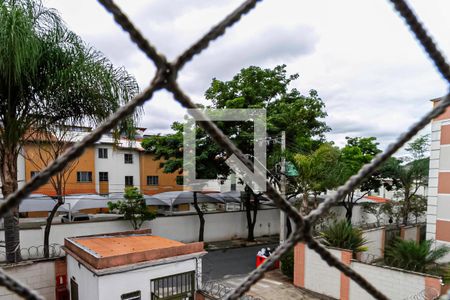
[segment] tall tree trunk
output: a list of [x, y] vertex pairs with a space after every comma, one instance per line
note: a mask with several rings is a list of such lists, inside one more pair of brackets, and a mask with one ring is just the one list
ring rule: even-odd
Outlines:
[[[254, 221], [253, 223], [251, 212], [252, 214], [251, 194], [251, 190], [247, 185], [245, 188], [245, 197], [244, 201], [246, 210], [247, 226], [248, 232], [247, 240], [250, 241], [254, 241]], [[254, 212], [254, 216], [256, 217], [256, 215]]]
[[303, 198], [302, 203], [301, 209], [300, 211], [303, 216], [304, 216], [308, 215], [309, 211], [309, 192], [305, 190], [302, 197]]
[[402, 215], [403, 213], [403, 225], [407, 225], [408, 223], [409, 214], [410, 210], [410, 191], [407, 189], [405, 189], [405, 194], [404, 205]]
[[[4, 218], [6, 257], [7, 261], [13, 263], [21, 260], [20, 249], [20, 238], [19, 215], [19, 207], [15, 207], [7, 213]], [[3, 156], [1, 159], [1, 166], [2, 194], [5, 199], [10, 194], [17, 190], [18, 186], [17, 181], [17, 161], [18, 155], [15, 148], [5, 147], [3, 152]]]
[[44, 256], [45, 258], [49, 258], [50, 254], [49, 247], [49, 237], [53, 219], [59, 207], [64, 204], [63, 197], [60, 193], [57, 199], [57, 203], [56, 203], [46, 221], [46, 224], [44, 234]]
[[352, 216], [354, 204], [353, 200], [354, 192], [351, 192], [347, 197], [347, 202], [345, 206], [344, 206], [346, 210], [346, 219], [349, 224], [353, 223], [352, 222]]
[[198, 215], [200, 223], [199, 232], [199, 242], [205, 241], [204, 240], [204, 231], [205, 223], [204, 214], [198, 204], [197, 193], [199, 192], [194, 191], [193, 194], [194, 203], [194, 207]]

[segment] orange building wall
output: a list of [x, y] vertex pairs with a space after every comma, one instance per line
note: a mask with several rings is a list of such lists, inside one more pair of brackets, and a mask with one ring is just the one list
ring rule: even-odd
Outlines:
[[[66, 194], [92, 193], [96, 193], [95, 184], [95, 148], [88, 148], [79, 159], [70, 175], [66, 185]], [[24, 146], [25, 156], [25, 178], [28, 182], [31, 178], [31, 171], [41, 171], [44, 167], [44, 163], [39, 157], [38, 145], [29, 144]], [[77, 171], [83, 171], [92, 172], [92, 182], [82, 183], [77, 182]], [[57, 196], [52, 184], [48, 183], [33, 192], [44, 194], [51, 196]], [[40, 153], [44, 156], [44, 151]]]
[[[160, 160], [154, 160], [154, 155], [145, 152], [141, 152], [140, 155], [140, 188], [142, 193], [149, 195], [170, 191], [176, 191], [183, 190], [183, 186], [176, 183], [176, 177], [181, 175], [177, 172], [171, 173], [164, 173], [162, 168], [160, 168]], [[147, 176], [159, 176], [159, 186], [147, 186]]]

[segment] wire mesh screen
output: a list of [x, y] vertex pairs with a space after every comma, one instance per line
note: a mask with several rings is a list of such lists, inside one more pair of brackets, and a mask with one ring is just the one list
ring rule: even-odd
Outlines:
[[[173, 95], [174, 99], [186, 108], [197, 108], [189, 97], [179, 86], [177, 82], [177, 74], [190, 61], [208, 47], [209, 43], [224, 34], [227, 29], [236, 23], [256, 6], [257, 0], [247, 0], [219, 23], [214, 26], [200, 39], [171, 62], [153, 46], [151, 42], [145, 38], [129, 19], [112, 0], [98, 0], [105, 9], [112, 14], [117, 24], [128, 33], [130, 38], [154, 64], [157, 70], [149, 86], [145, 88], [142, 92], [112, 115], [108, 119], [31, 180], [20, 189], [8, 197], [4, 204], [0, 205], [0, 217], [20, 203], [22, 199], [40, 186], [46, 183], [50, 177], [63, 169], [67, 163], [80, 156], [87, 147], [91, 145], [116, 126], [120, 120], [132, 114], [137, 107], [152, 99], [154, 92], [160, 90], [165, 89]], [[267, 181], [267, 194], [276, 204], [296, 225], [296, 230], [274, 252], [262, 265], [250, 273], [243, 283], [224, 297], [228, 299], [238, 299], [256, 282], [261, 278], [271, 265], [300, 241], [306, 242], [307, 246], [317, 252], [323, 260], [349, 277], [376, 299], [388, 299], [381, 291], [376, 288], [361, 275], [339, 261], [326, 249], [313, 238], [311, 232], [311, 225], [347, 193], [361, 183], [365, 177], [369, 175], [430, 122], [434, 118], [444, 112], [446, 107], [450, 105], [450, 95], [443, 97], [442, 101], [405, 132], [382, 153], [375, 157], [372, 162], [364, 166], [342, 186], [337, 189], [337, 193], [331, 196], [327, 196], [325, 201], [316, 209], [306, 216], [301, 216], [293, 206], [283, 198], [271, 184]], [[390, 0], [394, 8], [403, 19], [408, 27], [435, 65], [437, 70], [450, 86], [450, 68], [443, 55], [439, 50], [427, 31], [409, 6], [404, 0]], [[252, 163], [221, 131], [212, 121], [201, 122], [204, 130], [211, 136], [213, 140], [229, 153], [237, 156], [248, 168], [252, 170]], [[43, 299], [38, 294], [1, 271], [0, 276], [0, 284], [19, 295], [28, 299]]]

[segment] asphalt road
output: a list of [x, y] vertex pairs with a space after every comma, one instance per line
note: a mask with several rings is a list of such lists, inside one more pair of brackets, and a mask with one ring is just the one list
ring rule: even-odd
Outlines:
[[256, 246], [239, 248], [219, 250], [211, 251], [203, 257], [202, 261], [203, 265], [202, 269], [203, 277], [209, 279], [222, 279], [230, 276], [247, 274], [255, 268], [256, 254], [263, 247], [269, 247], [273, 249], [278, 245], [273, 244], [271, 245], [260, 245]]

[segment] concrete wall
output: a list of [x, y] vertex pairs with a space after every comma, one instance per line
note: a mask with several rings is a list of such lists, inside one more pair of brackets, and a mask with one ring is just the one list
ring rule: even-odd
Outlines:
[[125, 272], [110, 274], [101, 276], [97, 276], [69, 255], [67, 256], [68, 288], [70, 291], [70, 279], [74, 278], [78, 285], [79, 299], [88, 300], [99, 300], [120, 299], [121, 295], [140, 290], [142, 299], [151, 299], [151, 280], [162, 277], [187, 272], [201, 270], [201, 258], [192, 258], [182, 261], [147, 267], [143, 268], [139, 268]]
[[385, 239], [385, 227], [380, 227], [378, 228], [371, 229], [363, 231], [363, 236], [368, 242], [367, 244], [368, 250], [362, 254], [363, 261], [369, 261], [363, 257], [367, 257], [371, 261], [372, 259], [382, 257], [384, 253]]
[[[351, 266], [354, 270], [361, 274], [371, 283], [385, 294], [389, 299], [396, 300], [406, 299], [407, 298], [419, 294], [426, 289], [428, 295], [439, 295], [440, 289], [439, 278], [428, 276], [424, 274], [415, 273], [393, 268], [382, 267], [378, 266], [361, 263], [356, 261], [352, 261]], [[374, 299], [368, 293], [361, 288], [355, 282], [351, 281], [350, 284], [350, 299]]]
[[[374, 299], [355, 283], [336, 269], [328, 266], [316, 253], [301, 243], [295, 246], [294, 255], [294, 285], [319, 293], [343, 300], [357, 300]], [[394, 268], [367, 264], [351, 259], [351, 254], [348, 250], [330, 249], [328, 250], [343, 263], [349, 266], [362, 275], [371, 283], [386, 295], [389, 299], [396, 300], [405, 299], [419, 294], [426, 290], [428, 295], [438, 296], [440, 291], [440, 278], [425, 274], [416, 273]]]
[[[66, 256], [67, 262], [67, 287], [70, 293], [71, 288], [70, 283], [72, 278], [78, 285], [79, 299], [94, 300], [99, 300], [99, 293], [98, 289], [99, 283], [99, 277], [96, 276], [83, 265], [69, 255]], [[124, 286], [128, 285], [128, 281], [127, 284], [123, 284]]]
[[[206, 242], [211, 241], [217, 241], [238, 238], [245, 238], [247, 235], [247, 224], [245, 211], [217, 213], [205, 214], [205, 233], [204, 237]], [[150, 222], [150, 227], [152, 230], [153, 234], [185, 242], [192, 242], [198, 240], [199, 219], [197, 215], [184, 215], [182, 216], [158, 217]], [[280, 214], [278, 209], [272, 209], [268, 210], [262, 210], [258, 211], [256, 224], [254, 233], [256, 237], [266, 235], [272, 235], [279, 234], [279, 220]]]
[[[40, 261], [23, 263], [22, 265], [17, 265], [13, 267], [4, 267], [4, 271], [11, 276], [30, 287], [46, 299], [51, 300], [55, 299], [55, 263], [52, 261]], [[0, 300], [23, 299], [3, 287], [0, 287]]]
[[420, 241], [420, 226], [403, 226], [405, 227], [401, 227], [400, 235], [403, 240], [412, 240], [418, 242]]
[[[198, 241], [199, 217], [195, 214], [190, 215], [159, 217], [149, 222], [143, 224], [142, 229], [152, 229], [153, 234], [172, 239], [184, 242], [193, 242]], [[247, 224], [244, 210], [237, 212], [229, 212], [205, 214], [205, 241], [217, 241], [238, 238], [245, 238], [247, 235]], [[64, 238], [68, 237], [116, 232], [132, 230], [130, 223], [125, 220], [116, 220], [112, 221], [86, 222], [63, 224], [53, 224], [50, 235], [50, 244], [55, 243], [63, 245]], [[266, 235], [275, 235], [279, 233], [279, 220], [280, 214], [278, 209], [258, 210], [257, 221], [255, 227], [255, 237]], [[43, 245], [44, 230], [45, 226], [39, 228], [31, 229], [22, 229], [20, 232], [21, 248], [35, 247]], [[0, 230], [0, 240], [4, 240], [4, 230]]]
[[[305, 256], [305, 283], [304, 288], [315, 291], [322, 294], [336, 298], [340, 298], [340, 272], [335, 268], [331, 268], [323, 261], [319, 255], [309, 249], [306, 249]], [[329, 249], [332, 254], [340, 259], [341, 253], [339, 250]]]

